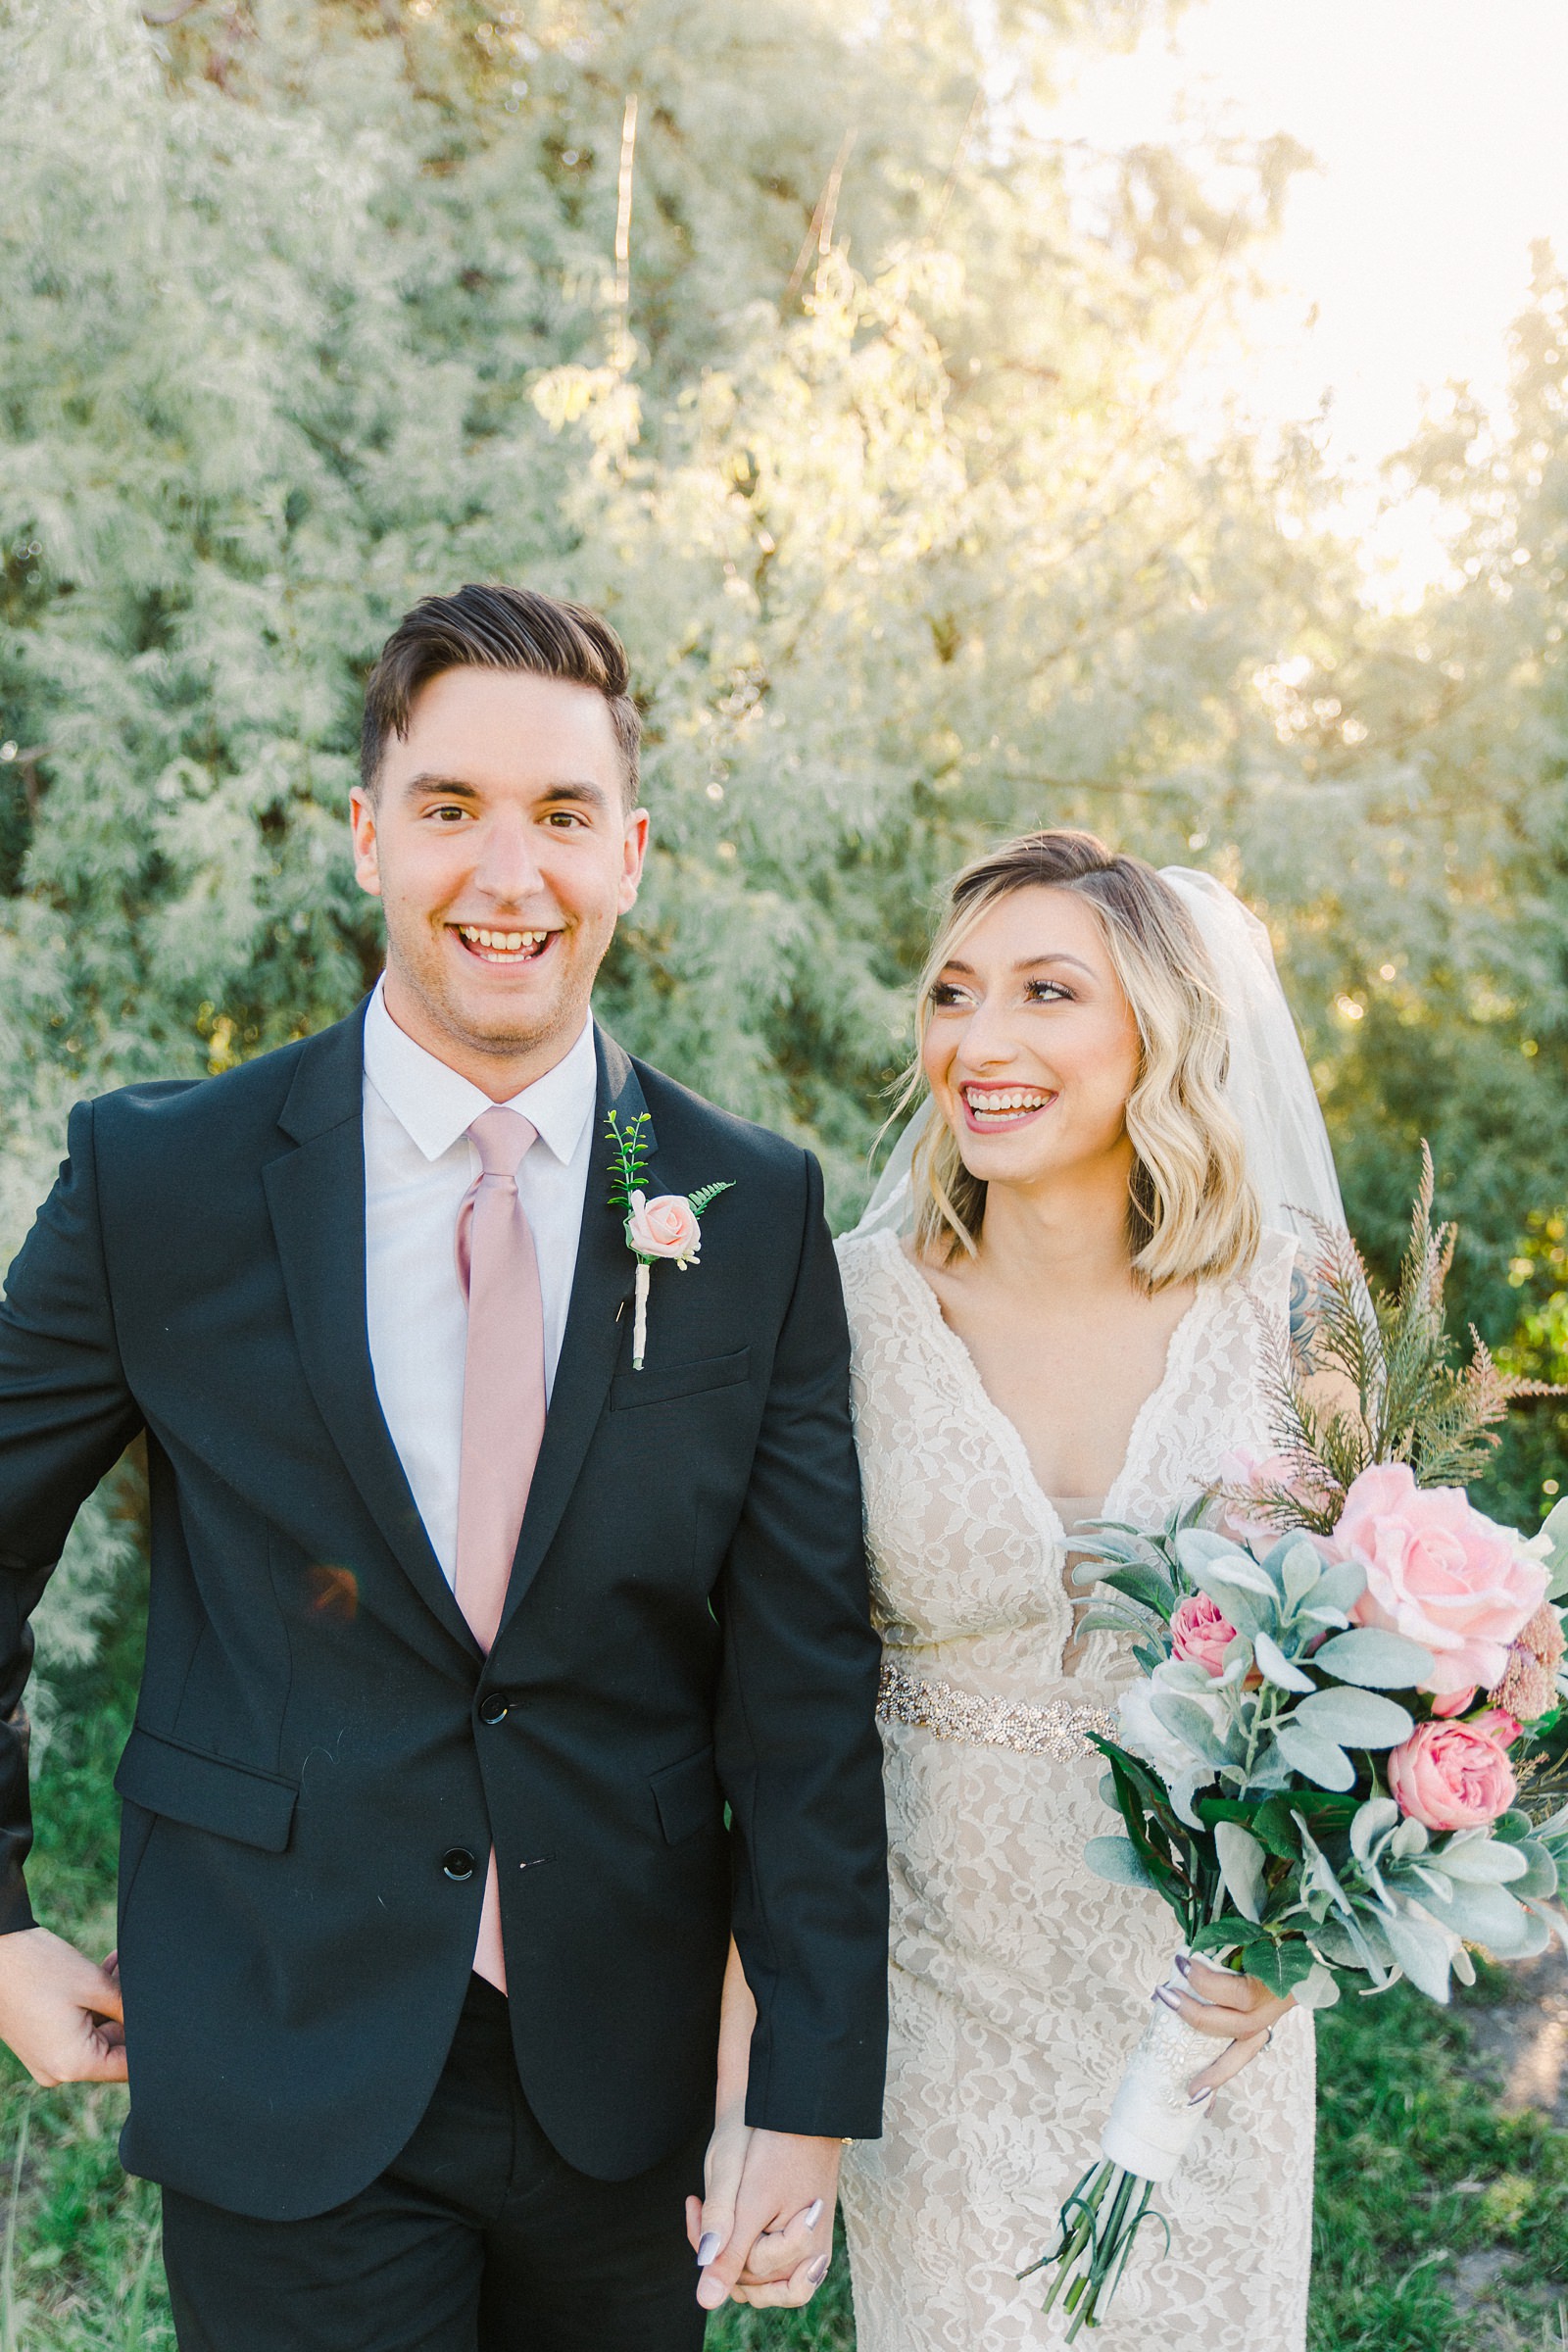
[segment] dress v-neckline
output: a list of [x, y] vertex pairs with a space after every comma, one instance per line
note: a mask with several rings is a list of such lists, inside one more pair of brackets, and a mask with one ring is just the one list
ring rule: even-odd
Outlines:
[[[1053, 1500], [1040, 1484], [1020, 1430], [988, 1392], [971, 1350], [946, 1319], [938, 1296], [906, 1251], [898, 1232], [885, 1230], [873, 1239], [886, 1244], [923, 1302], [931, 1333], [1011, 1471], [1018, 1494], [1039, 1531], [1064, 1554], [1070, 1547], [1070, 1537]], [[1192, 1301], [1168, 1336], [1161, 1375], [1141, 1403], [1133, 1421], [1121, 1463], [1106, 1492], [1100, 1515], [1106, 1520], [1117, 1518], [1122, 1490], [1129, 1484], [1143, 1455], [1149, 1433], [1190, 1358], [1202, 1316], [1217, 1286], [1200, 1278]]]

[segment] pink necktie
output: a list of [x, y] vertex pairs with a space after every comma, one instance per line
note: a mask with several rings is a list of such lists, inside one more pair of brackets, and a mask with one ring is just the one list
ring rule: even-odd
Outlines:
[[[456, 1557], [455, 1595], [477, 1642], [487, 1655], [498, 1630], [546, 1416], [542, 1303], [533, 1239], [516, 1190], [516, 1169], [537, 1136], [534, 1127], [516, 1111], [497, 1106], [481, 1114], [467, 1130], [478, 1151], [482, 1171], [460, 1207], [456, 1239], [459, 1281], [468, 1301]], [[474, 1970], [504, 1992], [506, 1988], [496, 1859], [489, 1854]]]

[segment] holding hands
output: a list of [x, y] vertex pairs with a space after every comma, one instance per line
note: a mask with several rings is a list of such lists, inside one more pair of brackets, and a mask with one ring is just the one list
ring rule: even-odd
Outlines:
[[687, 2199], [688, 2235], [703, 2267], [696, 2297], [704, 2309], [714, 2310], [728, 2300], [760, 2307], [800, 2307], [810, 2300], [830, 2266], [841, 2143], [837, 2140], [750, 2129], [737, 2108], [717, 2122], [705, 2168], [705, 2197]]
[[705, 2196], [687, 2199], [687, 2233], [701, 2269], [696, 2300], [709, 2311], [730, 2300], [761, 2307], [801, 2306], [808, 2302], [830, 2267], [841, 2140], [753, 2128], [745, 2123], [751, 2040], [757, 2011], [736, 1946], [731, 1944], [723, 1988], [713, 2131], [705, 2159]]

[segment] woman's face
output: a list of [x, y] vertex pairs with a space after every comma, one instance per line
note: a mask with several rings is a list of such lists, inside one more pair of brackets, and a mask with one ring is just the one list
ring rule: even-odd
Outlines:
[[1119, 1184], [1125, 1184], [1130, 1152], [1123, 1113], [1139, 1070], [1140, 1047], [1136, 1023], [1110, 960], [1099, 916], [1070, 889], [1029, 885], [1005, 896], [963, 937], [934, 984], [921, 1060], [933, 1097], [953, 1129], [968, 1172], [985, 1183], [1031, 1188], [1101, 1165]]

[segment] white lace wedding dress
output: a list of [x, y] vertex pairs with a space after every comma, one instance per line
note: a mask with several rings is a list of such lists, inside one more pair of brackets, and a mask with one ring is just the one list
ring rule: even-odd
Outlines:
[[[1062, 1519], [1035, 1481], [1021, 1437], [986, 1395], [971, 1358], [895, 1235], [882, 1231], [839, 1245], [854, 1344], [854, 1390], [877, 1610], [887, 1649], [883, 1716], [893, 1895], [890, 2075], [884, 2138], [847, 2150], [844, 2188], [859, 2352], [1030, 2352], [1064, 2341], [1066, 2320], [1043, 2315], [1041, 2280], [1014, 2278], [1053, 2242], [1060, 2200], [1094, 2160], [1112, 2094], [1178, 1938], [1175, 1921], [1157, 1899], [1097, 1880], [1080, 1860], [1085, 1840], [1116, 1826], [1097, 1792], [1104, 1765], [1083, 1741], [1081, 1709], [1111, 1706], [1130, 1666], [1115, 1635], [1091, 1634], [1074, 1675], [1061, 1668], [1071, 1630]], [[1290, 2012], [1266, 2051], [1224, 2089], [1179, 2177], [1157, 2194], [1172, 2239], [1148, 2227], [1093, 2342], [1099, 2352], [1301, 2352], [1309, 2267], [1314, 2097], [1311, 2019]], [[1210, 1479], [1232, 1446], [1268, 1444], [1263, 1379], [1268, 1349], [1286, 1328], [1295, 1238], [1270, 1233], [1249, 1276], [1203, 1286], [1172, 1338], [1162, 1382], [1142, 1409], [1102, 1515], [1152, 1525]]]

